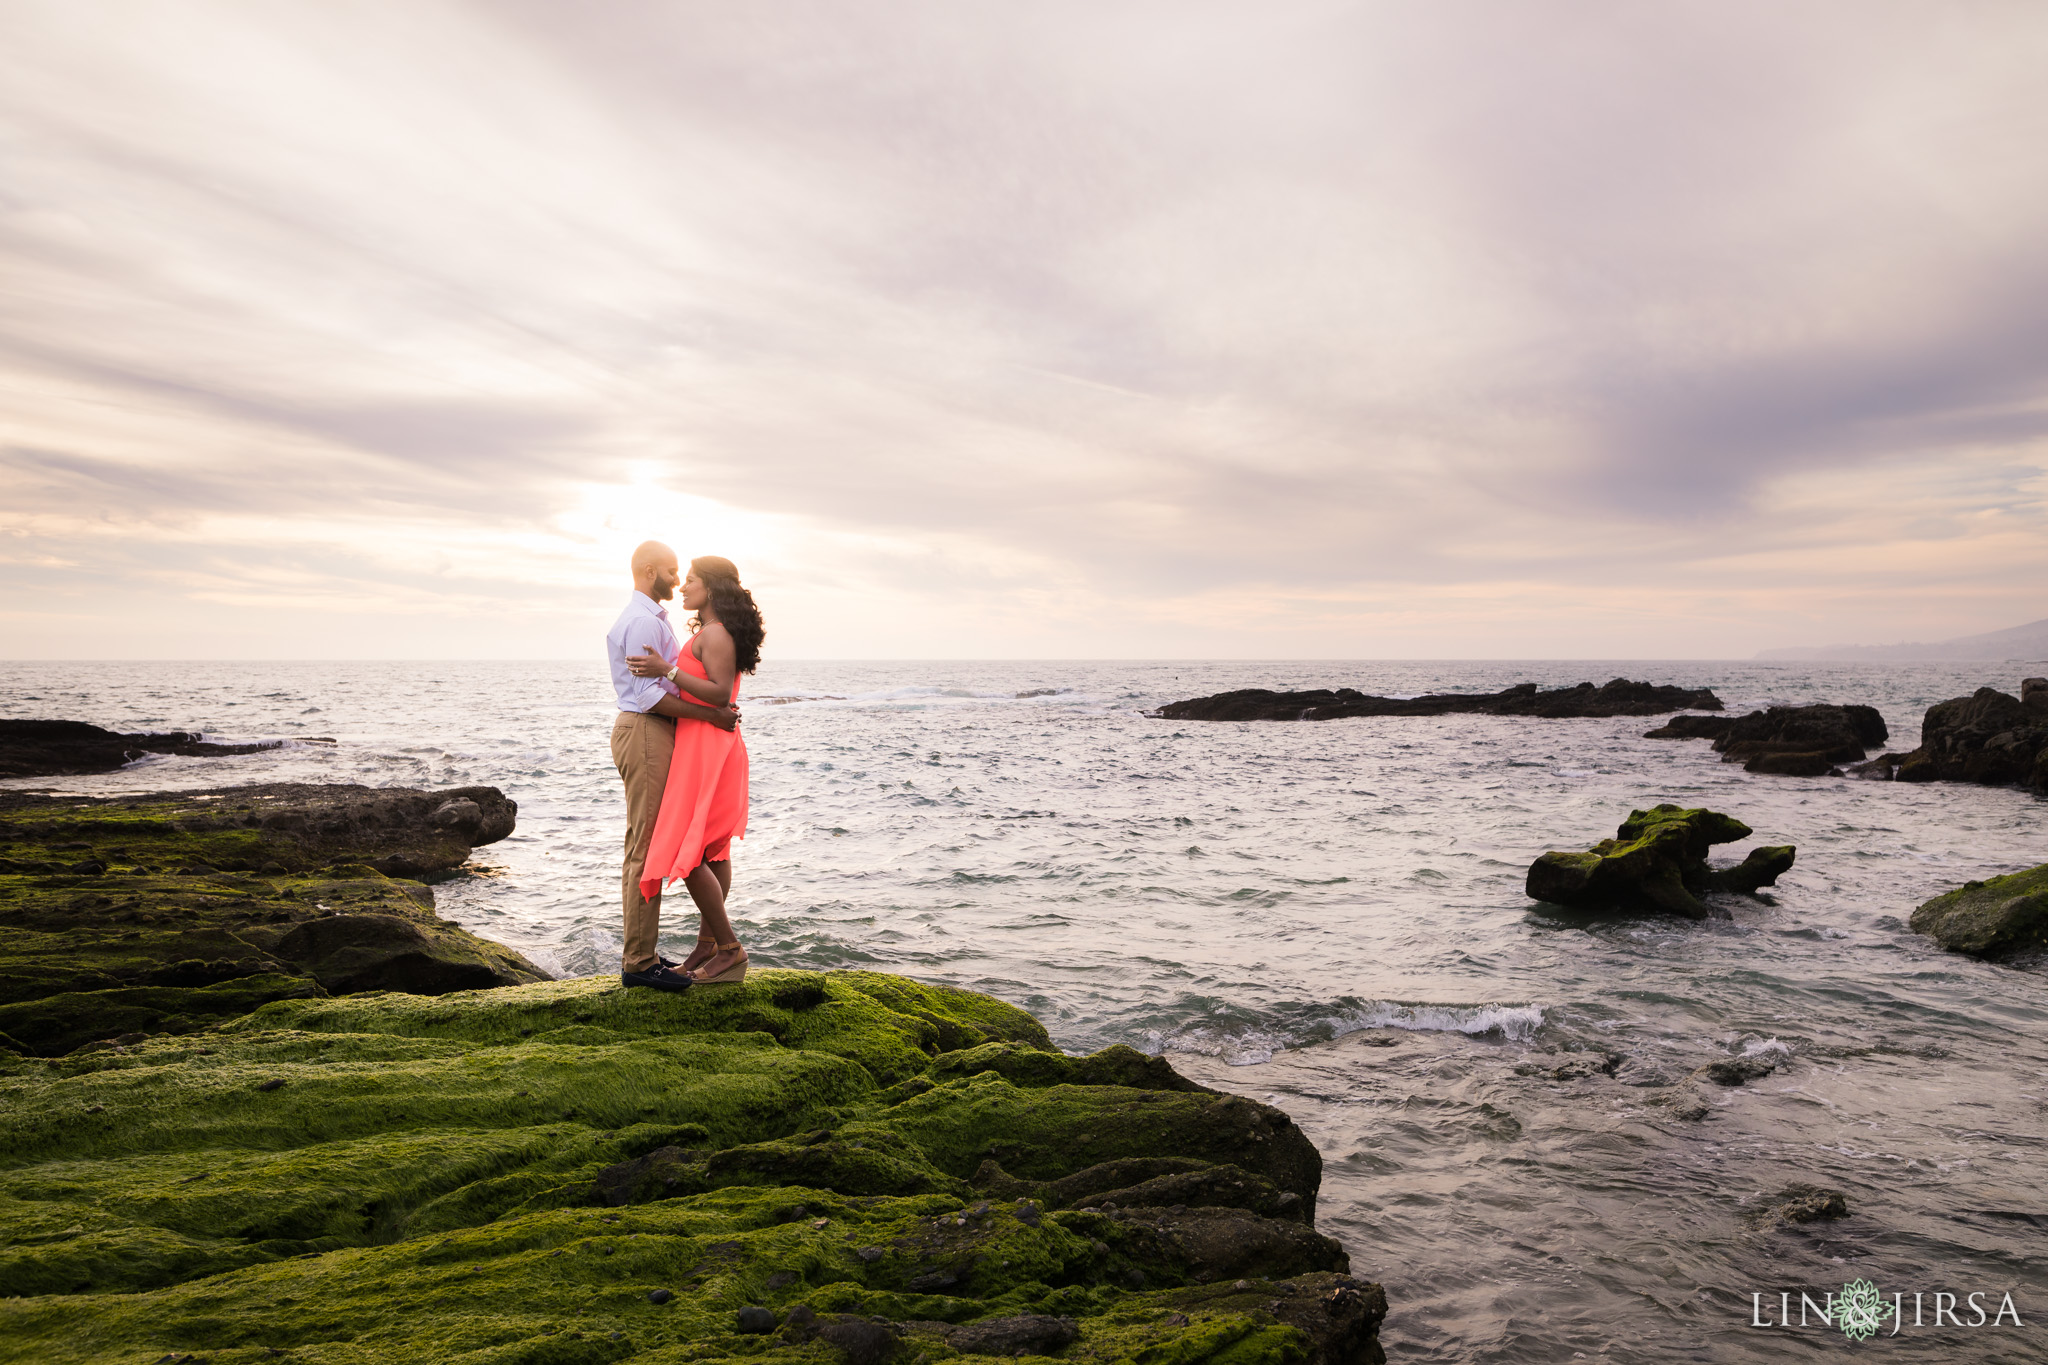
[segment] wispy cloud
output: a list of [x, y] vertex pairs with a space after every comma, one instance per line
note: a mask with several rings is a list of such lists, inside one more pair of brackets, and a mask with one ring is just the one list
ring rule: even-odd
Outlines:
[[2048, 185], [2034, 170], [2048, 133], [2048, 14], [2010, 5], [1819, 4], [1766, 13], [1703, 5], [1298, 5], [1254, 15], [1234, 4], [1028, 6], [484, 2], [393, 5], [20, 2], [0, 16], [0, 572], [13, 650], [76, 654], [116, 625], [157, 652], [398, 652], [580, 652], [632, 540], [662, 532], [686, 549], [745, 548], [790, 653], [1705, 654], [1815, 639], [1930, 637], [2040, 616], [2048, 556]]

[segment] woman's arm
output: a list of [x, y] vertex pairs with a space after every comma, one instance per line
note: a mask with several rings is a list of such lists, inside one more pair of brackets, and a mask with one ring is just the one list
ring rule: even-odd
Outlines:
[[[708, 681], [681, 669], [651, 651], [627, 656], [628, 667], [636, 676], [666, 678], [689, 696], [712, 706], [724, 706], [730, 697], [736, 662], [736, 652], [730, 637], [721, 625], [714, 621], [682, 648], [689, 649], [694, 643], [701, 642], [697, 656], [713, 676]], [[719, 653], [711, 643], [713, 636], [723, 648], [724, 667], [722, 679], [713, 660]]]
[[683, 648], [692, 651], [709, 676], [707, 680], [679, 670], [672, 681], [695, 697], [714, 705], [724, 705], [732, 698], [736, 671], [736, 649], [730, 634], [721, 623], [713, 622], [704, 626]]

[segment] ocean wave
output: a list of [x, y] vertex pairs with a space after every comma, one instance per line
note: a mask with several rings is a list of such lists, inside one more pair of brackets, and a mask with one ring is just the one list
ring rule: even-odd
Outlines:
[[1544, 1023], [1546, 1006], [1530, 1003], [1490, 1003], [1471, 1005], [1376, 1000], [1344, 1002], [1293, 1019], [1222, 1025], [1211, 1022], [1192, 1023], [1168, 1030], [1147, 1030], [1145, 1049], [1155, 1055], [1177, 1052], [1216, 1057], [1233, 1067], [1269, 1062], [1277, 1051], [1331, 1041], [1351, 1033], [1377, 1028], [1497, 1037], [1510, 1042], [1528, 1042]]
[[1088, 702], [1094, 699], [1069, 687], [1042, 687], [1007, 690], [992, 690], [920, 685], [907, 685], [859, 693], [837, 694], [790, 689], [752, 696], [742, 695], [740, 703], [743, 708], [748, 705], [771, 706], [816, 705], [865, 706], [890, 705], [902, 706], [1043, 703], [1055, 700], [1062, 702]]

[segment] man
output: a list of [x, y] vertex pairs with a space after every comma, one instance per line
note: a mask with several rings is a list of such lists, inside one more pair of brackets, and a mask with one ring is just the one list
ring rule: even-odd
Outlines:
[[739, 721], [736, 707], [714, 709], [682, 702], [674, 685], [661, 678], [637, 678], [627, 664], [627, 656], [651, 650], [672, 661], [679, 652], [679, 641], [661, 604], [671, 599], [682, 576], [677, 554], [660, 542], [648, 541], [637, 547], [632, 556], [633, 593], [607, 637], [607, 650], [619, 709], [610, 740], [614, 762], [625, 788], [627, 815], [622, 882], [624, 925], [622, 983], [678, 992], [687, 988], [691, 981], [656, 952], [661, 896], [642, 897], [639, 885], [670, 766], [677, 723], [711, 723], [730, 731]]

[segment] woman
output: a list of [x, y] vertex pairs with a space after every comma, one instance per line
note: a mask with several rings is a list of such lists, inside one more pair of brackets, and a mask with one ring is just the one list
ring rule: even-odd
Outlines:
[[[701, 915], [697, 946], [677, 968], [694, 984], [737, 983], [745, 978], [748, 960], [725, 911], [731, 883], [730, 841], [744, 835], [748, 805], [748, 755], [737, 729], [728, 732], [709, 725], [678, 726], [671, 764], [641, 882], [643, 896], [656, 896], [665, 882], [682, 879]], [[739, 674], [755, 672], [765, 634], [761, 614], [730, 560], [706, 555], [692, 560], [680, 591], [681, 606], [697, 613], [689, 623], [693, 633], [673, 662], [651, 653], [631, 655], [627, 664], [638, 677], [665, 677], [679, 688], [683, 700], [715, 708], [737, 700]]]

